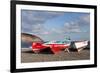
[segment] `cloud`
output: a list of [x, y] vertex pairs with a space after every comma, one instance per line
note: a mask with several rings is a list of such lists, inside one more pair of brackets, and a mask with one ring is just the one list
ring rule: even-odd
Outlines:
[[87, 25], [91, 24], [90, 23], [90, 14], [86, 14], [88, 15], [80, 16], [80, 19], [78, 21], [79, 24], [82, 25], [80, 24], [84, 25], [82, 24]]
[[63, 33], [62, 29], [60, 28], [52, 28], [51, 31], [53, 33], [59, 34]]
[[64, 32], [81, 32], [80, 28], [77, 22], [72, 21], [70, 22], [66, 22], [63, 27]]
[[43, 26], [45, 26], [44, 23], [48, 20], [53, 19], [63, 14], [64, 13], [52, 12], [44, 11], [40, 11], [26, 10], [21, 10], [21, 18], [22, 28], [22, 32], [35, 33], [43, 33], [46, 28]]
[[48, 35], [46, 34], [50, 34], [50, 32], [46, 31], [44, 31], [43, 34]]
[[90, 14], [84, 14], [86, 15], [82, 15], [78, 18], [73, 21], [74, 20], [68, 21], [70, 22], [65, 22], [63, 28], [64, 32], [78, 32], [76, 33], [81, 32], [87, 32], [87, 30], [82, 30], [82, 28], [84, 28], [86, 26], [90, 26]]
[[84, 22], [85, 20], [88, 24], [90, 21], [90, 15], [84, 15], [86, 16], [82, 16], [81, 19], [83, 19]]
[[[51, 40], [55, 39], [59, 39], [59, 40], [64, 38], [65, 37], [67, 36], [65, 35], [71, 35], [72, 37], [76, 37], [71, 34], [80, 34], [80, 32], [85, 32], [83, 31], [84, 29], [82, 28], [86, 28], [83, 26], [86, 26], [87, 27], [86, 30], [87, 32], [87, 29], [89, 26], [88, 24], [90, 23], [90, 18], [89, 14], [79, 14], [81, 15], [74, 14], [76, 16], [71, 15], [73, 14], [69, 14], [67, 16], [67, 13], [59, 12], [42, 11], [41, 11], [27, 10], [22, 10], [21, 13], [21, 20], [22, 26], [21, 24], [22, 32], [24, 32], [29, 33], [37, 35], [45, 40], [45, 39], [48, 40], [48, 39]], [[47, 25], [45, 27], [45, 23], [48, 21], [49, 23], [50, 21], [51, 20], [55, 20], [55, 22], [56, 23], [58, 23], [61, 25], [56, 24], [54, 26], [49, 24], [50, 25], [49, 29]], [[62, 23], [59, 23], [61, 21], [57, 21], [56, 18], [60, 18], [58, 17], [61, 16], [63, 17], [60, 17]], [[51, 22], [53, 24], [54, 22]], [[64, 15], [64, 17], [63, 16], [61, 15]], [[64, 18], [64, 22], [63, 21]]]

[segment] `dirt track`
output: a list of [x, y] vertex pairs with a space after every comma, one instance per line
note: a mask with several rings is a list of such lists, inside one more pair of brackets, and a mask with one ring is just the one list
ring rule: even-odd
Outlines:
[[64, 51], [62, 51], [57, 54], [45, 53], [46, 52], [42, 53], [36, 54], [31, 51], [32, 50], [26, 49], [22, 49], [21, 56], [21, 62], [23, 63], [36, 62], [41, 62], [54, 61], [62, 61], [75, 60], [85, 60], [90, 59], [90, 50], [83, 50], [79, 53], [75, 52], [72, 52], [68, 53]]

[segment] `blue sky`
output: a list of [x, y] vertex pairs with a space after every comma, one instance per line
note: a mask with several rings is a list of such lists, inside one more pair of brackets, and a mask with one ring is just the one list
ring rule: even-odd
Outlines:
[[90, 38], [90, 13], [76, 12], [59, 12], [53, 11], [55, 12], [48, 11], [44, 11], [28, 10], [21, 10], [21, 32], [32, 34], [39, 36], [41, 38], [46, 41], [51, 40], [49, 41], [54, 40], [63, 40], [67, 37], [69, 37], [73, 40], [89, 40]]

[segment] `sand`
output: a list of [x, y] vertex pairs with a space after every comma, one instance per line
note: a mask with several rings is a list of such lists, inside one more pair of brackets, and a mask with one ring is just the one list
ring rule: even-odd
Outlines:
[[33, 53], [31, 49], [22, 49], [21, 52], [21, 62], [23, 63], [27, 63], [38, 62], [42, 62], [55, 61], [64, 61], [77, 60], [89, 60], [90, 58], [90, 50], [86, 49], [79, 52], [81, 53], [74, 52], [70, 52], [70, 53], [63, 51], [62, 51], [57, 54], [53, 54], [48, 52], [44, 52], [37, 54], [34, 53], [34, 51]]

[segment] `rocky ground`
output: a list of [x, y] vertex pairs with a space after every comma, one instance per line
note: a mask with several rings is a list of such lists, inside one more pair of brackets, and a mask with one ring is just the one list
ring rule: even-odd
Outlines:
[[80, 51], [80, 53], [74, 52], [70, 52], [70, 53], [63, 51], [62, 51], [57, 54], [52, 54], [47, 52], [43, 52], [38, 54], [35, 54], [34, 51], [33, 53], [31, 49], [22, 49], [21, 54], [21, 62], [24, 63], [38, 62], [42, 62], [53, 61], [63, 61], [76, 60], [85, 60], [90, 59], [90, 50], [88, 49]]

